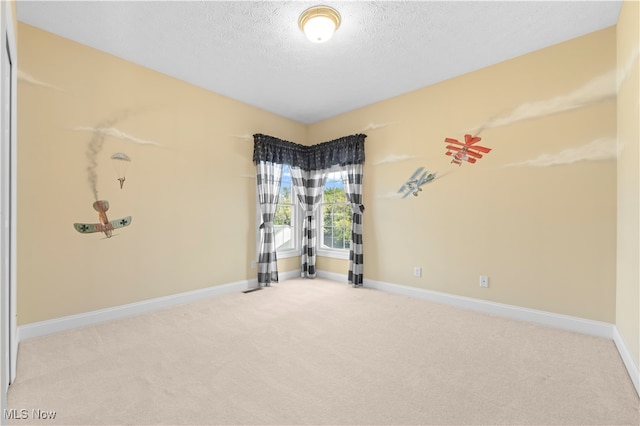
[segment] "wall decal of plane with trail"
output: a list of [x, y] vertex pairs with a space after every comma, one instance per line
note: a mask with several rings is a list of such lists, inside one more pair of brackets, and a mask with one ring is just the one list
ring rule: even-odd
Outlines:
[[98, 211], [99, 223], [74, 223], [74, 228], [81, 233], [88, 233], [103, 232], [106, 236], [106, 238], [111, 238], [113, 234], [112, 233], [114, 229], [122, 228], [130, 225], [132, 220], [131, 215], [117, 220], [109, 221], [105, 212], [109, 209], [109, 203], [105, 200], [98, 200], [93, 203], [93, 208]]
[[431, 173], [428, 171], [423, 171], [425, 167], [419, 167], [411, 176], [402, 186], [398, 191], [398, 193], [403, 194], [402, 198], [405, 198], [412, 194], [417, 197], [419, 193], [422, 190], [421, 186], [430, 182], [435, 179], [437, 173]]
[[446, 149], [447, 149], [446, 155], [453, 157], [451, 163], [456, 164], [459, 166], [465, 161], [472, 164], [484, 156], [480, 153], [489, 153], [492, 149], [481, 146], [475, 144], [481, 140], [481, 138], [477, 136], [473, 136], [469, 134], [465, 134], [465, 141], [464, 143], [452, 138], [445, 138], [445, 143], [447, 143]]

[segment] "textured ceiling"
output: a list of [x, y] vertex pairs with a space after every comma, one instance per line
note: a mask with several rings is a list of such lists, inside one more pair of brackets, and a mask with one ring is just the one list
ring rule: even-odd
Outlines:
[[[196, 85], [303, 123], [311, 123], [598, 30], [615, 25], [621, 6], [621, 1], [327, 1], [232, 1], [43, 1], [17, 0], [17, 16], [21, 21]], [[326, 3], [339, 11], [344, 20], [337, 33], [325, 44], [311, 44], [296, 26], [299, 15], [307, 7]]]

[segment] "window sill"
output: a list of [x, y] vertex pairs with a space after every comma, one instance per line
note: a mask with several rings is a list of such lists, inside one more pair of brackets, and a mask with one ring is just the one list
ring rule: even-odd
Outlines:
[[277, 258], [280, 259], [288, 258], [293, 257], [300, 256], [300, 254], [298, 250], [292, 249], [290, 250], [282, 251], [278, 251], [276, 254]]
[[333, 258], [346, 260], [350, 260], [349, 259], [350, 250], [338, 250], [322, 249], [318, 249], [317, 252], [317, 256]]

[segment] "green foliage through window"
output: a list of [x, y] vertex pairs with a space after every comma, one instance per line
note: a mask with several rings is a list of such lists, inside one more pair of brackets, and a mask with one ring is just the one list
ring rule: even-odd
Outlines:
[[322, 246], [326, 248], [344, 250], [350, 249], [352, 212], [344, 191], [342, 181], [338, 174], [337, 178], [327, 178], [324, 191], [324, 196], [321, 213], [322, 221]]
[[291, 176], [289, 166], [283, 165], [282, 178], [277, 208], [275, 214], [274, 221], [275, 235], [275, 239], [277, 251], [293, 249], [294, 247], [293, 243], [294, 231], [292, 220], [294, 209], [292, 197], [292, 191]]

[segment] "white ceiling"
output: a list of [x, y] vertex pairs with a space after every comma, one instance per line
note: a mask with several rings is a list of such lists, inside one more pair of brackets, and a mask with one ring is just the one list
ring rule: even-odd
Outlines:
[[[616, 24], [623, 1], [318, 1], [51, 1], [17, 0], [17, 17], [21, 21], [196, 85], [306, 124], [324, 119]], [[300, 31], [296, 22], [302, 10], [318, 4], [327, 4], [339, 10], [343, 21], [337, 33], [326, 44], [312, 44]]]

